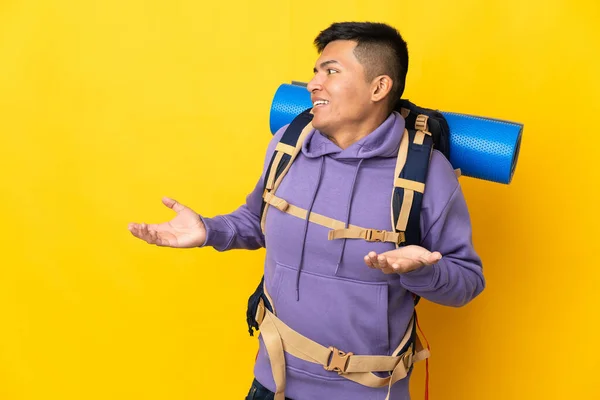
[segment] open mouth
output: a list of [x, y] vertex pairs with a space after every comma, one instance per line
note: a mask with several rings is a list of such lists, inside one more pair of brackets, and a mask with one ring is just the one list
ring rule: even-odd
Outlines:
[[316, 108], [322, 107], [328, 105], [329, 103], [329, 101], [325, 100], [317, 100], [313, 102], [313, 107]]

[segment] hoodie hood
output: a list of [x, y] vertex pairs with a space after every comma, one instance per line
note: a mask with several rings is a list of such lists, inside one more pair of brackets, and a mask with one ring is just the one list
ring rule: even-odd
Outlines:
[[372, 132], [366, 136], [345, 149], [341, 149], [328, 138], [319, 131], [315, 129], [309, 133], [302, 147], [302, 153], [309, 158], [316, 158], [327, 155], [335, 159], [357, 160], [378, 157], [396, 157], [399, 148], [400, 140], [404, 131], [405, 125], [404, 118], [396, 112], [392, 112], [384, 122]]

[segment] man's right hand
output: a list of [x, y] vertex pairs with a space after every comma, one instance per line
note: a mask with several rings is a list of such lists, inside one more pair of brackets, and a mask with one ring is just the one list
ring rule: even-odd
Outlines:
[[199, 215], [191, 209], [170, 198], [164, 197], [162, 201], [164, 205], [174, 210], [177, 214], [171, 221], [159, 224], [130, 223], [128, 227], [130, 232], [136, 237], [145, 241], [150, 244], [180, 248], [189, 248], [201, 246], [206, 241], [206, 230]]

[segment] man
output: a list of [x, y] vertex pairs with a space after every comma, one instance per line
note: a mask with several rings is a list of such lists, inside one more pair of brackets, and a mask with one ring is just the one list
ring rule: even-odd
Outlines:
[[[357, 355], [392, 355], [411, 325], [415, 295], [443, 305], [462, 306], [479, 294], [485, 286], [480, 259], [472, 247], [470, 219], [463, 195], [452, 167], [441, 153], [432, 151], [420, 216], [421, 244], [396, 248], [393, 243], [368, 241], [346, 237], [332, 241], [327, 227], [273, 207], [265, 212], [264, 235], [261, 226], [261, 208], [264, 190], [263, 182], [268, 163], [286, 127], [282, 127], [268, 147], [263, 175], [245, 204], [231, 214], [206, 219], [172, 199], [164, 198], [162, 202], [178, 214], [172, 221], [158, 225], [130, 224], [131, 234], [152, 244], [174, 247], [212, 246], [220, 251], [238, 248], [252, 249], [266, 247], [265, 287], [274, 308], [269, 320], [274, 318], [289, 327], [293, 335], [304, 337], [322, 346], [332, 346]], [[372, 23], [336, 23], [320, 33], [314, 41], [320, 55], [315, 65], [313, 78], [308, 85], [313, 103], [312, 129], [303, 141], [301, 150], [277, 190], [277, 197], [311, 215], [316, 214], [351, 225], [387, 230], [390, 225], [390, 200], [398, 151], [405, 128], [404, 118], [392, 110], [403, 91], [408, 65], [407, 45], [398, 32], [388, 25]], [[290, 398], [295, 400], [334, 399], [385, 399], [409, 399], [408, 376], [389, 387], [376, 388], [350, 380], [336, 372], [294, 356], [286, 348], [285, 365], [269, 347], [278, 347], [279, 337], [274, 338], [261, 324], [260, 348], [255, 367], [255, 380], [247, 399]], [[332, 351], [331, 360], [344, 354]]]

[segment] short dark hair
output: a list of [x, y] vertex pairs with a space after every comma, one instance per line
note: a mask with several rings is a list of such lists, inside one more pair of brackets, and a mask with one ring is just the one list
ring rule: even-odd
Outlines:
[[382, 74], [390, 76], [394, 82], [390, 95], [393, 107], [403, 93], [408, 69], [408, 51], [406, 42], [395, 28], [383, 23], [361, 22], [342, 22], [333, 24], [322, 32], [315, 38], [314, 43], [320, 54], [330, 42], [338, 40], [348, 40], [357, 42], [354, 53], [360, 63], [365, 67], [366, 77], [368, 81]]

